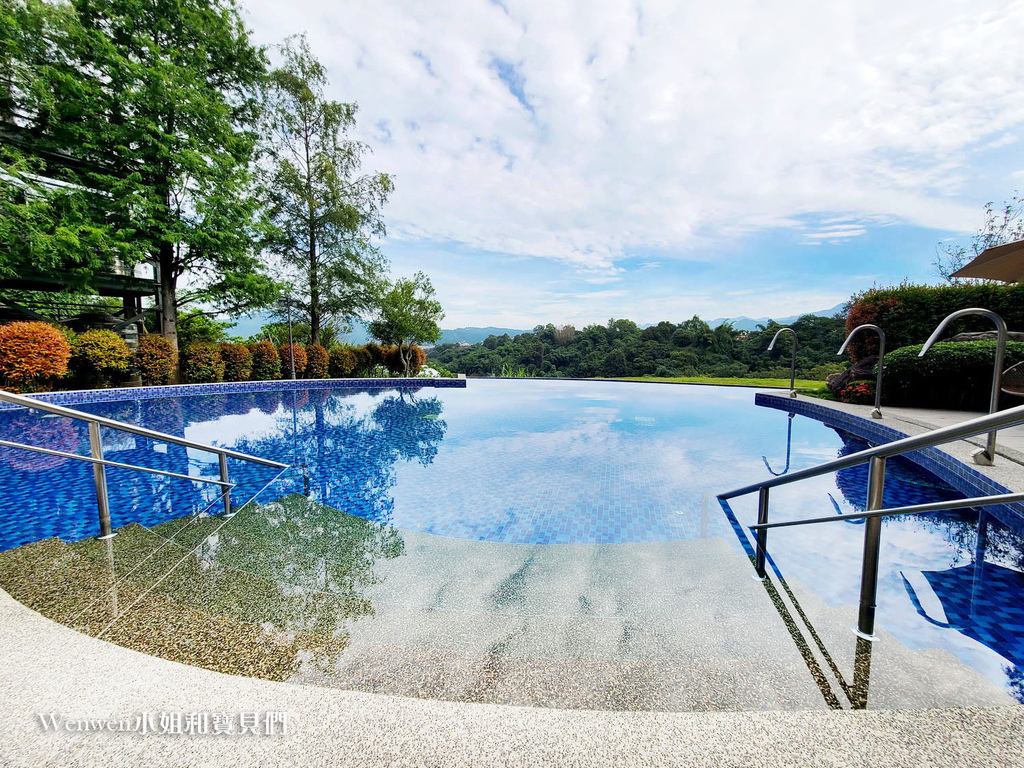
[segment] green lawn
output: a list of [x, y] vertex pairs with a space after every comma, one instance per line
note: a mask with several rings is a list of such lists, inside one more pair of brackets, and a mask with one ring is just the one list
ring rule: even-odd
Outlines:
[[[644, 382], [657, 382], [686, 383], [729, 386], [742, 386], [764, 388], [777, 388], [788, 389], [790, 383], [788, 379], [765, 378], [723, 378], [694, 376], [696, 377], [620, 377], [620, 380]], [[795, 385], [798, 391], [805, 391], [809, 394], [827, 391], [825, 382], [797, 379]]]

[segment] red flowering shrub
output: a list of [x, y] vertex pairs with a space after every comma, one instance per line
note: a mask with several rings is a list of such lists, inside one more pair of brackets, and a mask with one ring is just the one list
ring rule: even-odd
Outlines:
[[164, 385], [169, 382], [173, 369], [173, 353], [170, 341], [163, 337], [157, 335], [147, 334], [140, 337], [135, 355], [135, 362], [140, 372], [142, 383], [147, 386]]
[[224, 381], [234, 382], [250, 380], [253, 366], [253, 357], [248, 347], [242, 344], [223, 343], [219, 345], [221, 358], [224, 364]]
[[54, 381], [67, 373], [71, 350], [68, 340], [62, 332], [45, 322], [15, 322], [0, 327], [0, 384], [6, 388], [18, 391], [37, 391], [48, 389]]
[[865, 381], [858, 381], [850, 384], [840, 392], [839, 398], [842, 402], [856, 404], [873, 404], [875, 397], [875, 386], [873, 382]]
[[357, 361], [354, 351], [351, 348], [343, 347], [332, 350], [329, 357], [329, 371], [332, 378], [344, 378], [352, 376], [356, 369]]
[[187, 347], [182, 357], [182, 368], [185, 381], [189, 383], [213, 383], [223, 381], [225, 369], [218, 345], [210, 342], [194, 342]]
[[307, 355], [306, 378], [311, 379], [323, 379], [328, 377], [329, 359], [329, 355], [326, 348], [319, 344], [310, 344], [306, 351]]
[[72, 353], [70, 360], [71, 369], [78, 383], [88, 386], [108, 386], [118, 382], [128, 373], [132, 355], [130, 348], [118, 334], [109, 330], [89, 330], [75, 336], [71, 343]]
[[281, 375], [280, 355], [272, 342], [264, 339], [252, 347], [252, 365], [251, 374], [252, 380], [258, 381], [277, 380]]
[[281, 362], [281, 372], [282, 378], [290, 379], [292, 374], [293, 359], [295, 378], [302, 378], [307, 364], [307, 357], [306, 350], [299, 344], [285, 344], [280, 347], [279, 351]]

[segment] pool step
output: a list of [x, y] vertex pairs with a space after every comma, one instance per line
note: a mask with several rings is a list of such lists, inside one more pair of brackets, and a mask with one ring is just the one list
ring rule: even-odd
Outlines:
[[[867, 709], [906, 709], [951, 706], [1007, 706], [1015, 703], [1004, 689], [942, 648], [928, 645], [941, 643], [941, 632], [930, 638], [925, 631], [917, 648], [908, 647], [887, 631], [883, 623], [876, 627], [877, 642], [859, 643], [852, 629], [857, 623], [857, 606], [828, 606], [813, 591], [797, 580], [787, 579], [786, 584], [799, 605], [804, 617], [793, 611], [811, 648], [829, 677], [837, 694], [845, 704], [851, 703], [842, 688], [847, 688], [855, 699], [863, 698], [863, 692], [856, 690], [855, 683], [859, 677], [855, 673], [858, 664], [869, 669], [866, 691]], [[793, 606], [792, 597], [781, 588], [788, 606]], [[818, 639], [813, 638], [809, 625]]]

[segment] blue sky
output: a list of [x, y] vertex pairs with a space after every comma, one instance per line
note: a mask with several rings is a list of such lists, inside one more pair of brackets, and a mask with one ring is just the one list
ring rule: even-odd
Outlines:
[[625, 316], [642, 323], [692, 316], [783, 316], [830, 307], [875, 284], [937, 281], [932, 265], [939, 242], [969, 242], [989, 201], [999, 203], [1024, 186], [1020, 138], [1024, 119], [1024, 2], [943, 0], [926, 2], [725, 0], [709, 3], [532, 0], [341, 3], [318, 0], [247, 0], [247, 20], [261, 43], [304, 31], [331, 75], [331, 98], [359, 103], [357, 136], [373, 148], [363, 168], [393, 173], [397, 189], [386, 210], [389, 236], [379, 243], [397, 275], [426, 271], [447, 311], [444, 327], [492, 325], [527, 329], [541, 322], [585, 324]]

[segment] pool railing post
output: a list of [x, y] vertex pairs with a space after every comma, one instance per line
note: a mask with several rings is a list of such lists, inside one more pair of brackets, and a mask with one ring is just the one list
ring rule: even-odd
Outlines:
[[[762, 580], [766, 578], [766, 560], [767, 528], [758, 528], [756, 535], [755, 570], [758, 578]], [[762, 485], [759, 489], [758, 514], [758, 525], [768, 524], [769, 496], [769, 488]]]
[[[874, 630], [877, 601], [877, 589], [882, 521], [880, 515], [865, 519], [865, 531], [860, 600], [858, 623], [855, 631], [858, 636], [867, 640], [877, 640]], [[870, 459], [866, 511], [883, 509], [883, 498], [886, 468], [886, 456], [874, 456]]]
[[99, 461], [93, 463], [93, 470], [99, 517], [100, 533], [99, 540], [111, 539], [114, 535], [111, 524], [108, 492], [105, 471], [105, 465], [101, 463], [104, 459], [102, 440], [101, 427], [99, 423], [90, 420], [88, 424], [88, 430], [91, 456]]
[[225, 516], [232, 516], [231, 489], [229, 482], [229, 473], [227, 461], [227, 457], [223, 452], [218, 452], [220, 481], [225, 484], [222, 488], [224, 505], [224, 512]]

